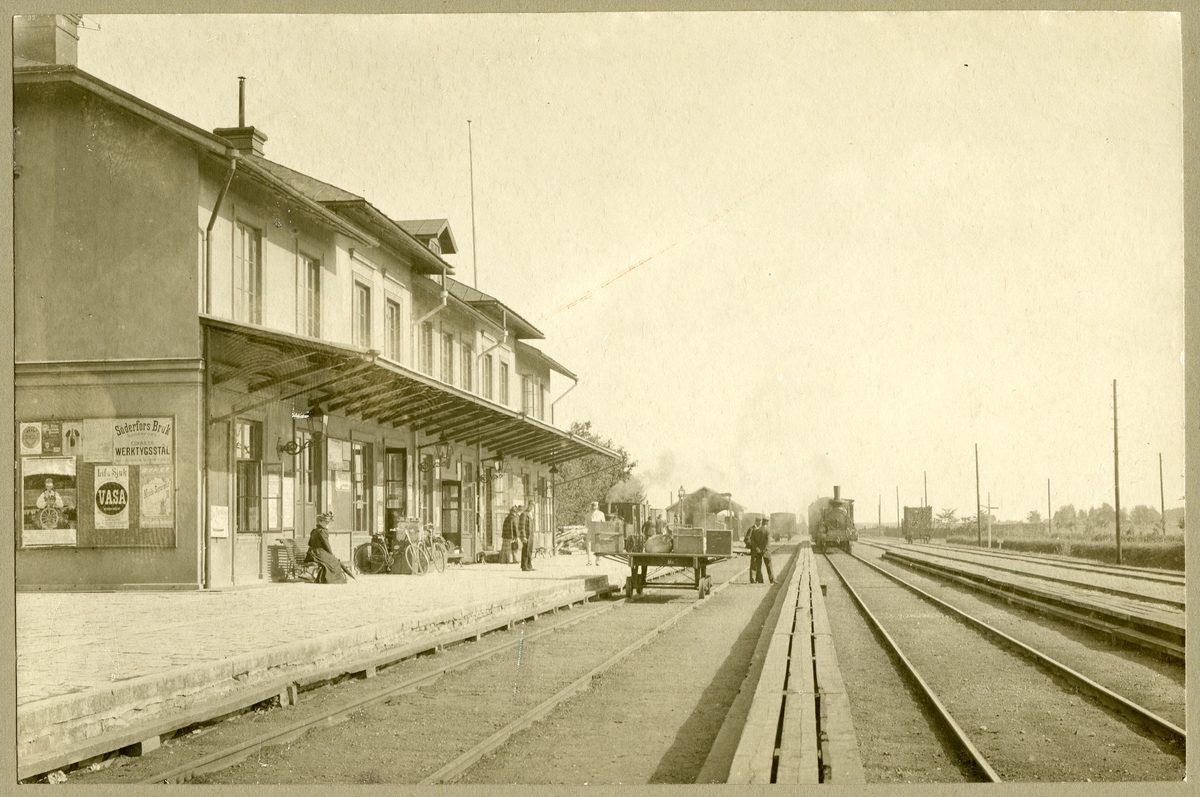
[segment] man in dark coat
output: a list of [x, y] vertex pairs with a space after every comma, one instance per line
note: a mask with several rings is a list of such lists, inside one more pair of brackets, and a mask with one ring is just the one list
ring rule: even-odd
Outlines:
[[519, 520], [518, 517], [518, 505], [514, 504], [510, 509], [509, 513], [505, 518], [502, 525], [502, 535], [501, 556], [500, 560], [502, 564], [507, 564], [513, 562], [512, 555], [513, 546], [517, 538]]
[[526, 571], [533, 571], [532, 558], [532, 538], [530, 509], [527, 505], [518, 515], [518, 538], [521, 548], [521, 570]]
[[337, 584], [345, 584], [348, 569], [333, 553], [330, 544], [328, 534], [328, 528], [333, 519], [333, 515], [330, 511], [318, 515], [316, 527], [311, 531], [308, 543], [308, 549], [305, 559], [306, 563], [315, 563], [317, 567], [316, 583]]
[[773, 572], [771, 556], [768, 550], [769, 534], [765, 518], [756, 518], [755, 524], [747, 533], [744, 541], [750, 552], [750, 583], [763, 583], [762, 572], [762, 564], [766, 565], [768, 580], [773, 584]]

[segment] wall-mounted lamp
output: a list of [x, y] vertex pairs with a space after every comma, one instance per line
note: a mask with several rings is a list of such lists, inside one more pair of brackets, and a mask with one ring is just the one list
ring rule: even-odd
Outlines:
[[293, 412], [293, 418], [306, 418], [310, 437], [303, 443], [299, 443], [294, 440], [279, 444], [278, 451], [293, 456], [317, 445], [324, 439], [328, 422], [328, 418], [318, 403], [313, 403], [308, 412], [302, 415]]
[[506, 466], [504, 456], [502, 452], [498, 452], [495, 458], [485, 458], [480, 464], [482, 464], [490, 462], [493, 473], [493, 478], [499, 478], [504, 472]]

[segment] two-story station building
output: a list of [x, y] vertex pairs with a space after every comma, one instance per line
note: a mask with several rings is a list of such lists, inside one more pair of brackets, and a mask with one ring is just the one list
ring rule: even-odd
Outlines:
[[76, 68], [77, 15], [17, 18], [14, 55], [15, 380], [18, 483], [15, 544], [17, 589], [210, 588], [259, 582], [270, 577], [269, 549], [278, 537], [305, 537], [320, 511], [334, 512], [333, 546], [343, 560], [370, 535], [412, 516], [432, 524], [471, 561], [499, 547], [501, 521], [512, 504], [534, 505], [535, 529], [550, 530], [555, 465], [586, 454], [617, 455], [547, 423], [551, 371], [576, 377], [526, 341], [542, 339], [540, 331], [505, 303], [453, 279], [454, 235], [445, 219], [394, 220], [368, 200], [266, 159], [263, 132], [247, 124], [207, 132]]

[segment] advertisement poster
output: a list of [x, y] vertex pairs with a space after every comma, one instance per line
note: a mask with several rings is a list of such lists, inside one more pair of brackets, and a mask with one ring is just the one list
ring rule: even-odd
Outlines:
[[161, 465], [170, 466], [173, 462], [173, 420], [169, 418], [121, 419], [113, 423], [113, 462], [118, 465]]
[[171, 467], [164, 466], [141, 466], [140, 471], [140, 501], [139, 506], [140, 524], [141, 528], [170, 528], [174, 527], [173, 502], [174, 487]]
[[95, 469], [95, 505], [94, 516], [96, 529], [117, 529], [124, 530], [129, 528], [129, 467], [125, 465], [97, 465]]
[[295, 479], [291, 476], [285, 476], [283, 479], [282, 490], [282, 528], [287, 529], [294, 528], [295, 490]]
[[334, 471], [335, 481], [335, 489], [339, 492], [350, 492], [351, 488], [351, 474], [346, 470], [339, 470]]
[[210, 507], [210, 538], [227, 538], [229, 535], [229, 514], [227, 506], [218, 506], [214, 505]]
[[[75, 460], [71, 458], [22, 457], [22, 493], [23, 515], [21, 540], [23, 546], [76, 545], [77, 511], [77, 488]], [[22, 424], [36, 428], [36, 446], [41, 451], [41, 424]], [[26, 446], [22, 428], [22, 450]]]
[[113, 435], [114, 421], [110, 419], [86, 419], [79, 422], [80, 432], [80, 440], [79, 445], [82, 457], [85, 462], [96, 462], [107, 463], [113, 461]]
[[42, 444], [41, 423], [21, 423], [19, 435], [20, 445], [20, 451], [22, 456], [36, 456], [42, 454]]
[[67, 456], [77, 457], [82, 455], [83, 423], [76, 421], [64, 422], [62, 425], [62, 453]]

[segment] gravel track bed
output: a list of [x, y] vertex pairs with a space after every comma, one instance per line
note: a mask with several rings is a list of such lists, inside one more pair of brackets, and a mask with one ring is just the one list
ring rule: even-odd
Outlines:
[[[1005, 568], [1005, 572], [1009, 571], [1034, 577], [1044, 576], [1071, 581], [1074, 585], [1084, 589], [1093, 589], [1097, 587], [1127, 591], [1165, 600], [1184, 601], [1186, 597], [1185, 587], [1144, 580], [1136, 577], [1070, 569], [1056, 566], [1052, 563], [1004, 558], [958, 549], [949, 549], [938, 546], [915, 545], [911, 546], [900, 546], [900, 550], [907, 550], [951, 561], [967, 563], [980, 566]], [[1148, 606], [1161, 608], [1162, 604], [1147, 602]], [[1058, 582], [1046, 581], [1051, 585]]]
[[[441, 677], [436, 683], [403, 693], [359, 712], [337, 725], [314, 728], [286, 745], [268, 748], [225, 770], [198, 777], [192, 782], [217, 784], [416, 783], [558, 691], [696, 599], [694, 592], [648, 593], [633, 605], [621, 606]], [[131, 782], [301, 720], [385, 689], [386, 683], [433, 671], [450, 657], [465, 658], [483, 645], [494, 646], [571, 615], [570, 611], [512, 631], [488, 635], [480, 642], [461, 645], [439, 654], [401, 662], [369, 680], [351, 680], [303, 693], [297, 707], [254, 712], [206, 728], [202, 735], [173, 741], [144, 759], [121, 759], [122, 764], [100, 772], [72, 775], [71, 782]], [[709, 568], [717, 584], [744, 566], [746, 560], [734, 560]]]
[[[1181, 664], [1132, 647], [1114, 645], [1086, 629], [1009, 604], [997, 598], [984, 595], [882, 559], [871, 559], [874, 563], [950, 604], [1014, 637], [1182, 728], [1186, 722], [1185, 669]], [[863, 548], [862, 557], [869, 558], [877, 552], [868, 555]]]
[[[815, 558], [821, 583], [827, 586], [825, 602], [837, 653], [840, 671], [850, 699], [851, 712], [867, 783], [932, 782], [965, 782], [971, 778], [963, 773], [968, 762], [962, 761], [951, 740], [926, 712], [916, 689], [901, 672], [901, 664], [888, 651], [823, 555]], [[840, 562], [848, 557], [832, 554]]]
[[1002, 778], [1014, 781], [1072, 781], [1181, 780], [1184, 775], [1184, 761], [1167, 745], [1128, 726], [1122, 719], [1099, 707], [1024, 659], [998, 647], [932, 605], [859, 562], [841, 556], [836, 563], [877, 618], [882, 623]]
[[[744, 577], [709, 600], [655, 640], [597, 679], [589, 690], [568, 700], [541, 722], [517, 734], [504, 747], [487, 756], [454, 782], [461, 784], [561, 784], [566, 785], [694, 783], [745, 676], [777, 586], [749, 584]], [[625, 608], [631, 613], [650, 608], [636, 602]]]
[[[518, 626], [514, 630], [489, 633], [476, 642], [467, 641], [452, 646], [439, 653], [408, 658], [379, 671], [374, 679], [345, 676], [336, 681], [301, 692], [297, 706], [280, 709], [277, 703], [269, 710], [262, 708], [236, 715], [225, 720], [205, 725], [195, 731], [165, 742], [160, 750], [142, 758], [120, 757], [115, 759], [112, 766], [93, 772], [77, 770], [68, 775], [71, 783], [132, 783], [265, 734], [320, 715], [339, 706], [353, 703], [387, 689], [388, 685], [435, 672], [448, 664], [519, 639], [523, 633], [530, 633], [561, 622], [586, 625], [591, 619], [572, 619], [591, 610], [592, 605], [587, 609], [576, 607]], [[553, 632], [552, 636], [570, 632], [567, 628]], [[476, 666], [470, 664], [465, 672]]]

